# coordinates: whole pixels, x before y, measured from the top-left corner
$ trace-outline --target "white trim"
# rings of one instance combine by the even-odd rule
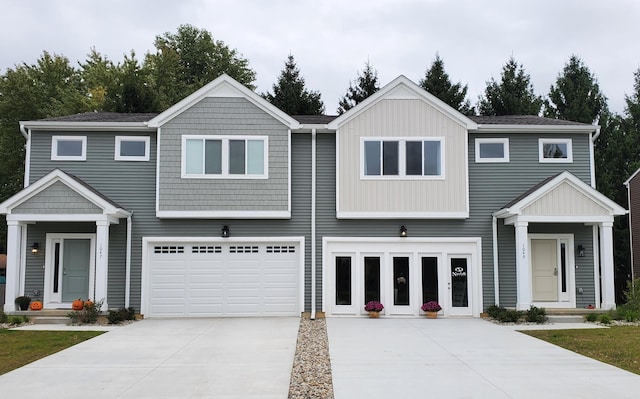
[[[157,127],[156,150],[156,155],[155,176],[155,180],[156,178],[155,185],[156,188],[155,193],[155,205],[156,215],[159,211],[160,207],[160,167],[161,163],[160,162],[161,158],[160,154],[161,134],[161,127]]]
[[[335,182],[336,180],[335,189],[335,194],[336,214],[336,218],[340,218],[339,214],[342,214],[341,208],[340,197],[340,185],[341,187],[340,178],[340,149],[339,130],[337,130],[335,134],[335,146],[336,150],[335,155],[336,153],[335,162]],[[324,299],[324,293],[323,296]]]
[[[31,151],[31,131],[29,130],[27,135],[26,146],[25,158],[24,165],[24,173],[23,188],[27,187],[29,185],[30,173]]]
[[[51,160],[56,161],[85,161],[86,159],[87,136],[59,136],[56,135],[52,136],[51,151]],[[66,156],[58,155],[58,141],[81,141],[81,155],[68,155]]]
[[[77,131],[86,132],[87,130],[96,131],[107,131],[111,132],[116,131],[151,131],[155,130],[147,126],[147,122],[81,122],[73,121],[19,121],[20,125],[31,130],[33,129],[55,131]]]
[[[541,301],[535,301],[533,298],[533,266],[534,258],[532,250],[529,259],[529,268],[531,287],[531,296],[530,300],[532,305],[537,307],[554,308],[576,308],[576,280],[575,269],[576,265],[575,256],[575,243],[574,234],[552,234],[528,233],[528,242],[529,248],[532,248],[532,240],[555,240],[557,248],[557,258],[559,263],[561,255],[560,246],[563,240],[566,244],[566,254],[567,290],[568,300],[562,301],[562,294],[560,286],[561,282],[561,273],[558,273],[558,301],[553,302]],[[560,263],[556,264],[560,270]],[[520,284],[518,281],[518,289],[520,289]]]
[[[505,225],[513,224],[517,220],[525,222],[538,223],[536,222],[571,223],[583,223],[587,224],[613,221],[613,216],[583,216],[579,215],[575,216],[557,216],[553,215],[545,216],[528,216],[517,215],[505,218]]]
[[[418,180],[422,181],[427,180],[446,180],[445,169],[446,162],[445,155],[445,137],[360,137],[360,180]],[[422,175],[406,175],[406,145],[407,141],[417,141],[422,142],[421,150],[422,152],[421,162],[422,166]],[[436,175],[424,175],[424,142],[440,142],[440,174]],[[398,142],[398,175],[383,175],[383,141],[394,142]],[[380,158],[379,162],[380,170],[380,175],[365,175],[365,165],[366,161],[365,154],[365,142],[380,142]]]
[[[227,135],[181,135],[181,178],[186,179],[268,179],[269,175],[269,137],[265,136],[237,135],[239,136]],[[221,141],[221,174],[206,174],[204,171],[204,164],[206,163],[205,154],[205,145],[202,146],[203,173],[199,174],[189,174],[186,170],[187,161],[186,146],[187,140],[202,140],[203,143],[207,140],[217,140]],[[229,171],[230,155],[230,140],[245,141],[245,174],[231,174]],[[247,141],[262,141],[263,145],[263,174],[247,174],[247,168],[249,160],[247,155],[248,148]]]
[[[497,220],[497,216],[492,216],[492,247],[493,267],[494,299],[494,305],[499,306],[500,304],[500,298],[499,259],[498,243]]]
[[[45,308],[60,308],[71,309],[71,302],[62,302],[62,274],[60,274],[59,294],[53,294],[53,266],[55,251],[53,250],[55,243],[60,242],[62,250],[64,250],[62,244],[63,240],[70,239],[90,239],[89,285],[87,293],[88,297],[83,299],[95,298],[96,288],[96,233],[46,233],[46,245],[44,271],[43,304]],[[64,256],[61,250],[60,257]],[[61,268],[64,265],[60,264]]]
[[[313,321],[316,317],[316,249],[317,245],[316,234],[316,186],[317,182],[316,169],[317,162],[316,155],[316,146],[317,139],[316,134],[316,130],[312,128],[311,139],[311,167],[312,165],[311,174],[311,313],[310,317]],[[291,194],[291,187],[289,187],[289,191]]]
[[[475,138],[475,163],[507,163],[510,161],[509,150],[509,138]],[[482,144],[503,144],[503,152],[504,156],[501,158],[485,158],[481,157],[481,152],[480,148]]]
[[[115,143],[114,160],[119,161],[149,161],[150,157],[150,136],[115,136]],[[144,142],[145,146],[145,151],[144,155],[140,156],[125,156],[121,155],[121,144],[123,141],[130,142]]]
[[[126,217],[126,214],[114,216],[102,214],[8,214],[6,217],[7,220],[22,222],[83,222],[106,221],[114,224],[118,224],[118,218],[122,217]]]
[[[599,233],[599,229],[597,225],[592,225],[592,238],[593,258],[595,290],[595,308],[601,308],[600,275],[600,267],[601,261],[600,256]]]
[[[538,138],[539,163],[572,163],[573,161],[572,139],[548,138]],[[565,144],[567,147],[567,158],[545,158],[543,148],[545,144]]]
[[[524,125],[510,124],[478,124],[476,129],[470,128],[469,130],[473,133],[546,133],[544,134],[553,133],[563,134],[572,133],[592,133],[598,129],[598,126],[594,125],[584,125],[580,124],[572,125],[536,125],[528,124]]]
[[[455,212],[410,212],[412,211],[404,212],[358,212],[354,211],[350,212],[342,212],[338,211],[335,216],[339,219],[397,219],[401,218],[410,219],[465,219],[469,218],[469,211]]]
[[[590,139],[589,142],[589,158],[590,178],[591,182],[590,184],[592,188],[596,189],[595,165],[594,147],[594,143],[592,139]]]
[[[292,203],[292,133],[290,128],[288,131],[288,152],[287,156],[288,160],[287,171],[288,176],[287,177],[288,184],[287,185],[287,211],[289,215],[291,215]],[[268,174],[268,150],[267,153],[267,158],[265,158],[267,163],[266,169]]]
[[[162,211],[157,211],[155,215],[159,218],[185,218],[208,219],[250,219],[254,218],[259,219],[291,219],[291,211],[176,211],[164,210]]]
[[[298,129],[302,127],[300,123],[273,105],[253,91],[238,82],[226,74],[222,75],[190,95],[155,117],[148,122],[148,127],[160,127],[198,102],[207,97],[231,97],[244,98],[291,129]]]
[[[299,276],[298,281],[298,293],[299,297],[298,306],[299,314],[304,310],[305,288],[305,236],[259,237],[230,237],[226,238],[216,237],[182,237],[169,236],[165,237],[142,237],[141,278],[141,297],[140,314],[149,314],[149,305],[148,300],[150,263],[149,248],[152,243],[170,243],[174,242],[185,243],[189,242],[242,243],[260,243],[283,242],[291,242],[298,245],[299,253],[298,272]]]
[[[20,245],[22,250],[19,256],[20,266],[20,271],[19,280],[20,278],[19,292],[23,295],[29,295],[29,293],[25,292],[26,284],[26,259],[27,255],[26,252],[30,246],[27,244],[28,232],[28,225],[23,223],[21,230]]]

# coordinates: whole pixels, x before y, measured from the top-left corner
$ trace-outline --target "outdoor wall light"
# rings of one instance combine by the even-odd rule
[[[229,226],[225,225],[222,227],[222,233],[221,237],[224,238],[228,238],[230,234]]]
[[[38,254],[39,250],[39,243],[36,242],[35,241],[31,247],[31,251],[34,255]]]
[[[400,227],[400,237],[407,237],[408,232],[406,227],[403,225],[401,226]]]
[[[585,255],[585,249],[583,245],[579,244],[577,247],[578,256],[580,257],[584,257]]]

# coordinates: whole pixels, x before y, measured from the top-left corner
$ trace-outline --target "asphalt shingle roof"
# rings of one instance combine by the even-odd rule
[[[159,114],[156,113],[127,113],[105,112],[87,112],[71,115],[41,119],[41,121],[64,122],[147,122]]]
[[[582,123],[564,120],[541,117],[533,115],[506,115],[504,116],[469,116],[470,119],[479,124],[489,124],[512,125],[578,125],[591,126],[591,125]]]

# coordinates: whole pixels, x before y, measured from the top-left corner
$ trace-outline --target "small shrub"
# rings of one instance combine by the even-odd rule
[[[67,315],[71,320],[73,324],[94,324],[97,320],[101,313],[101,308],[103,301],[93,302],[85,301],[82,310],[74,311],[68,313]]]
[[[620,306],[615,312],[614,319],[619,320],[623,320],[629,322],[634,322],[638,320],[640,315],[640,312],[627,304]]]
[[[598,317],[597,314],[593,313],[588,313],[590,314],[585,315],[585,320],[588,322],[596,322]]]
[[[7,316],[2,309],[1,311],[0,309],[0,324],[8,323],[7,322]]]
[[[498,317],[502,312],[506,310],[504,307],[499,306],[495,305],[492,305],[488,307],[486,311],[489,317],[496,319],[498,319]]]
[[[542,324],[546,322],[547,320],[546,312],[545,308],[539,308],[532,305],[529,310],[528,309],[525,316],[527,321],[530,322],[538,324]]]
[[[611,323],[611,316],[608,314],[602,314],[601,316],[600,314],[599,321],[602,325],[603,324],[607,325]]]
[[[22,317],[22,322],[25,323],[25,324],[30,322],[30,320],[28,316],[24,315]]]
[[[109,324],[118,324],[123,321],[130,320],[135,320],[135,312],[133,307],[128,308],[121,308],[117,310],[109,310],[107,317]]]
[[[19,325],[23,323],[23,317],[21,316],[9,316],[7,322],[8,324],[13,325]]]
[[[501,322],[508,323],[517,323],[521,318],[523,314],[523,311],[505,309],[498,316],[497,320]]]

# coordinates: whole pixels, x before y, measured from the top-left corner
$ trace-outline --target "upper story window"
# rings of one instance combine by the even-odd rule
[[[51,156],[51,160],[82,161],[86,160],[86,150],[87,136],[52,136]]]
[[[424,138],[362,139],[363,177],[368,178],[440,178],[444,176],[443,169],[443,138]]]
[[[572,155],[572,139],[555,139],[541,138],[539,141],[539,162],[544,163],[552,162],[565,163],[573,162]]]
[[[264,136],[193,136],[187,135],[182,137],[182,177],[205,178],[244,178],[259,179],[268,177],[268,138]]]
[[[508,138],[477,138],[475,141],[475,161],[478,163],[488,163],[509,162],[509,142]]]
[[[115,136],[115,155],[114,159],[120,161],[149,161],[150,141],[150,137],[132,136]]]

